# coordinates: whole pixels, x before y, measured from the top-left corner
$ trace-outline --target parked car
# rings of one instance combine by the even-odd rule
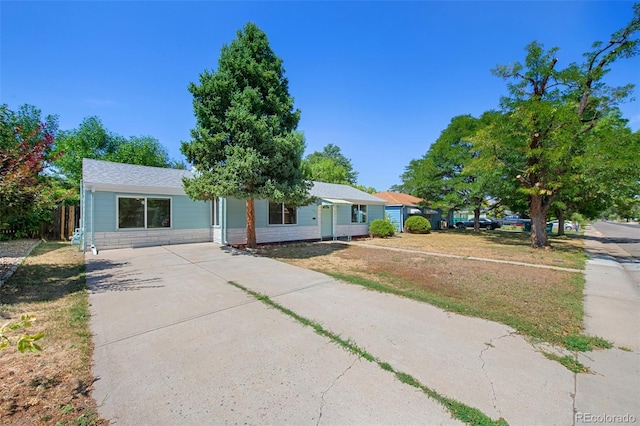
[[[564,227],[565,231],[570,231],[575,230],[575,224],[571,221],[565,221],[564,223]],[[552,230],[557,231],[559,223],[559,221],[558,220],[554,220],[552,221],[548,221],[547,224],[552,226]]]
[[[507,225],[511,225],[511,226],[515,225],[521,220],[519,215],[509,215],[505,217],[498,220],[500,224],[504,226]]]
[[[530,219],[519,218],[521,217],[517,215],[510,215],[498,220],[501,226],[509,226],[524,227],[528,226],[526,224],[530,223]]]
[[[490,230],[500,228],[501,224],[496,220],[484,218],[479,218],[479,225],[481,229],[485,229]],[[475,223],[473,219],[472,220],[460,221],[455,224],[456,228],[460,229],[464,229],[470,227],[474,227]]]

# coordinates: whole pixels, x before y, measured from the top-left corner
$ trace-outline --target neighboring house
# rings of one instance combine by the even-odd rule
[[[432,229],[439,229],[442,217],[440,211],[427,208],[419,207],[425,200],[408,194],[386,191],[373,194],[377,197],[386,201],[385,211],[387,219],[396,226],[396,232],[402,232],[404,228],[404,223],[408,217],[417,215],[425,217],[430,221]]]
[[[221,198],[211,201],[194,201],[185,194],[182,184],[182,177],[192,177],[191,171],[133,165],[95,160],[84,159],[81,189],[81,248],[94,247],[102,249],[149,246],[211,241],[227,245],[246,244],[246,201],[233,198]],[[304,240],[335,239],[345,237],[368,235],[368,227],[371,220],[384,218],[385,201],[350,186],[315,182],[309,194],[316,198],[312,204],[296,208],[263,200],[255,200],[256,238],[258,243]]]

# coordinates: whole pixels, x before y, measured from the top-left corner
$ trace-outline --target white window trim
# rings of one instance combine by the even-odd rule
[[[221,214],[220,209],[220,199],[219,197],[215,197],[215,198],[211,200],[211,212],[210,216],[211,222],[211,226],[214,228],[219,228],[221,227],[220,222],[220,218]],[[217,224],[214,224],[214,212],[217,211]]]
[[[152,230],[150,231],[173,229],[174,220],[173,209],[173,202],[172,197],[162,196],[154,196],[132,195],[116,195],[116,230],[120,231],[143,230]],[[122,198],[136,199],[140,198],[144,199],[144,227],[140,227],[122,228],[119,225],[119,200]],[[149,198],[154,199],[164,199],[169,200],[170,204],[170,227],[165,227],[149,228],[147,225],[147,201]]]
[[[295,223],[289,224],[285,224],[284,221],[284,214],[285,203],[279,203],[283,208],[282,211],[282,215],[281,217],[282,223],[278,224],[273,224],[269,223],[270,221],[270,210],[269,212],[271,202],[268,202],[267,207],[267,226],[280,227],[286,226],[284,227],[297,226],[298,224],[298,216],[299,210],[297,207],[295,208],[296,214],[295,219]]]
[[[364,204],[353,204],[351,207],[350,212],[349,212],[351,217],[350,218],[352,224],[364,224],[368,223],[369,219],[369,212],[368,205]],[[353,222],[352,210],[354,206],[357,208],[358,212],[357,217],[357,221]],[[360,208],[364,206],[366,210],[366,220],[362,222],[362,213],[361,215],[362,209]]]

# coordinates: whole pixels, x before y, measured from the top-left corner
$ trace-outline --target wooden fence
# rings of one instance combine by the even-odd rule
[[[79,227],[80,219],[80,206],[60,206],[54,210],[53,224],[49,230],[45,235],[45,238],[53,240],[70,240],[75,229]]]
[[[27,233],[24,237],[37,239],[42,238],[49,240],[70,240],[75,229],[79,227],[80,217],[80,206],[66,206],[62,205],[54,209],[53,214],[53,222],[42,224],[39,230],[35,230]],[[11,236],[20,231],[16,229],[0,229],[0,234]]]

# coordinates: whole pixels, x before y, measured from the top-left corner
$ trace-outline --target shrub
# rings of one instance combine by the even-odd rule
[[[379,219],[375,219],[370,223],[369,228],[369,233],[371,237],[375,237],[382,238],[393,236],[395,233],[395,229],[394,225],[390,222],[386,220]]]
[[[409,233],[422,234],[426,234],[430,233],[431,225],[429,221],[425,218],[421,216],[411,216],[406,220],[404,225],[405,231]]]

